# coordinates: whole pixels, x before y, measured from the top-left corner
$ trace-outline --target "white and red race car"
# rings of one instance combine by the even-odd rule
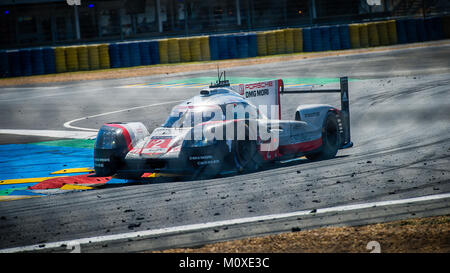
[[[119,177],[137,179],[148,173],[169,173],[199,177],[214,177],[222,172],[237,171],[255,171],[268,162],[283,160],[304,156],[312,160],[330,159],[336,156],[338,149],[351,148],[348,93],[348,81],[346,77],[340,80],[341,89],[332,90],[300,91],[284,91],[282,79],[230,86],[228,80],[221,81],[219,76],[219,81],[208,88],[200,90],[200,94],[174,107],[165,122],[150,134],[144,124],[139,122],[115,123],[104,124],[99,130],[94,149],[94,165],[97,176],[110,176],[115,174]],[[300,105],[295,111],[295,120],[281,120],[280,95],[288,93],[323,93],[325,92],[337,92],[341,94],[341,110],[329,105],[320,104],[308,105]]]

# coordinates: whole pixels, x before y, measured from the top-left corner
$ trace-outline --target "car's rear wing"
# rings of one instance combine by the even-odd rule
[[[349,148],[353,146],[353,143],[351,142],[350,127],[350,113],[349,104],[348,81],[348,77],[340,77],[340,89],[330,89],[308,90],[284,90],[284,87],[281,87],[280,94],[300,94],[323,93],[340,93],[341,101],[341,107],[340,116],[342,125],[341,140],[341,148]]]

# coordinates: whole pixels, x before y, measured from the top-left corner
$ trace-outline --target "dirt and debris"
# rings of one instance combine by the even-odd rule
[[[292,232],[260,237],[250,238],[205,245],[200,247],[172,249],[154,252],[175,253],[350,253],[367,253],[371,251],[367,247],[369,242],[374,241],[379,242],[382,253],[450,253],[450,215],[446,216],[441,216],[404,220],[363,226],[345,227],[328,227],[310,230],[302,230],[298,227],[292,227]]]

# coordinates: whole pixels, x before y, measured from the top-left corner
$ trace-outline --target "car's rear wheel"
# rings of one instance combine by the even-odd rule
[[[335,157],[339,148],[339,142],[340,144],[339,135],[339,130],[337,118],[335,114],[331,112],[328,112],[322,130],[322,146],[320,151],[318,152],[306,155],[307,158],[311,160],[323,160],[330,159]]]

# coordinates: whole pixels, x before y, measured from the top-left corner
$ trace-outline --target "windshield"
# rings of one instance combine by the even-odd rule
[[[190,107],[182,106],[177,106],[173,108],[173,109],[168,118],[162,126],[168,128],[180,128],[193,127],[202,123],[211,121],[224,120],[222,109],[218,106],[188,106]]]

